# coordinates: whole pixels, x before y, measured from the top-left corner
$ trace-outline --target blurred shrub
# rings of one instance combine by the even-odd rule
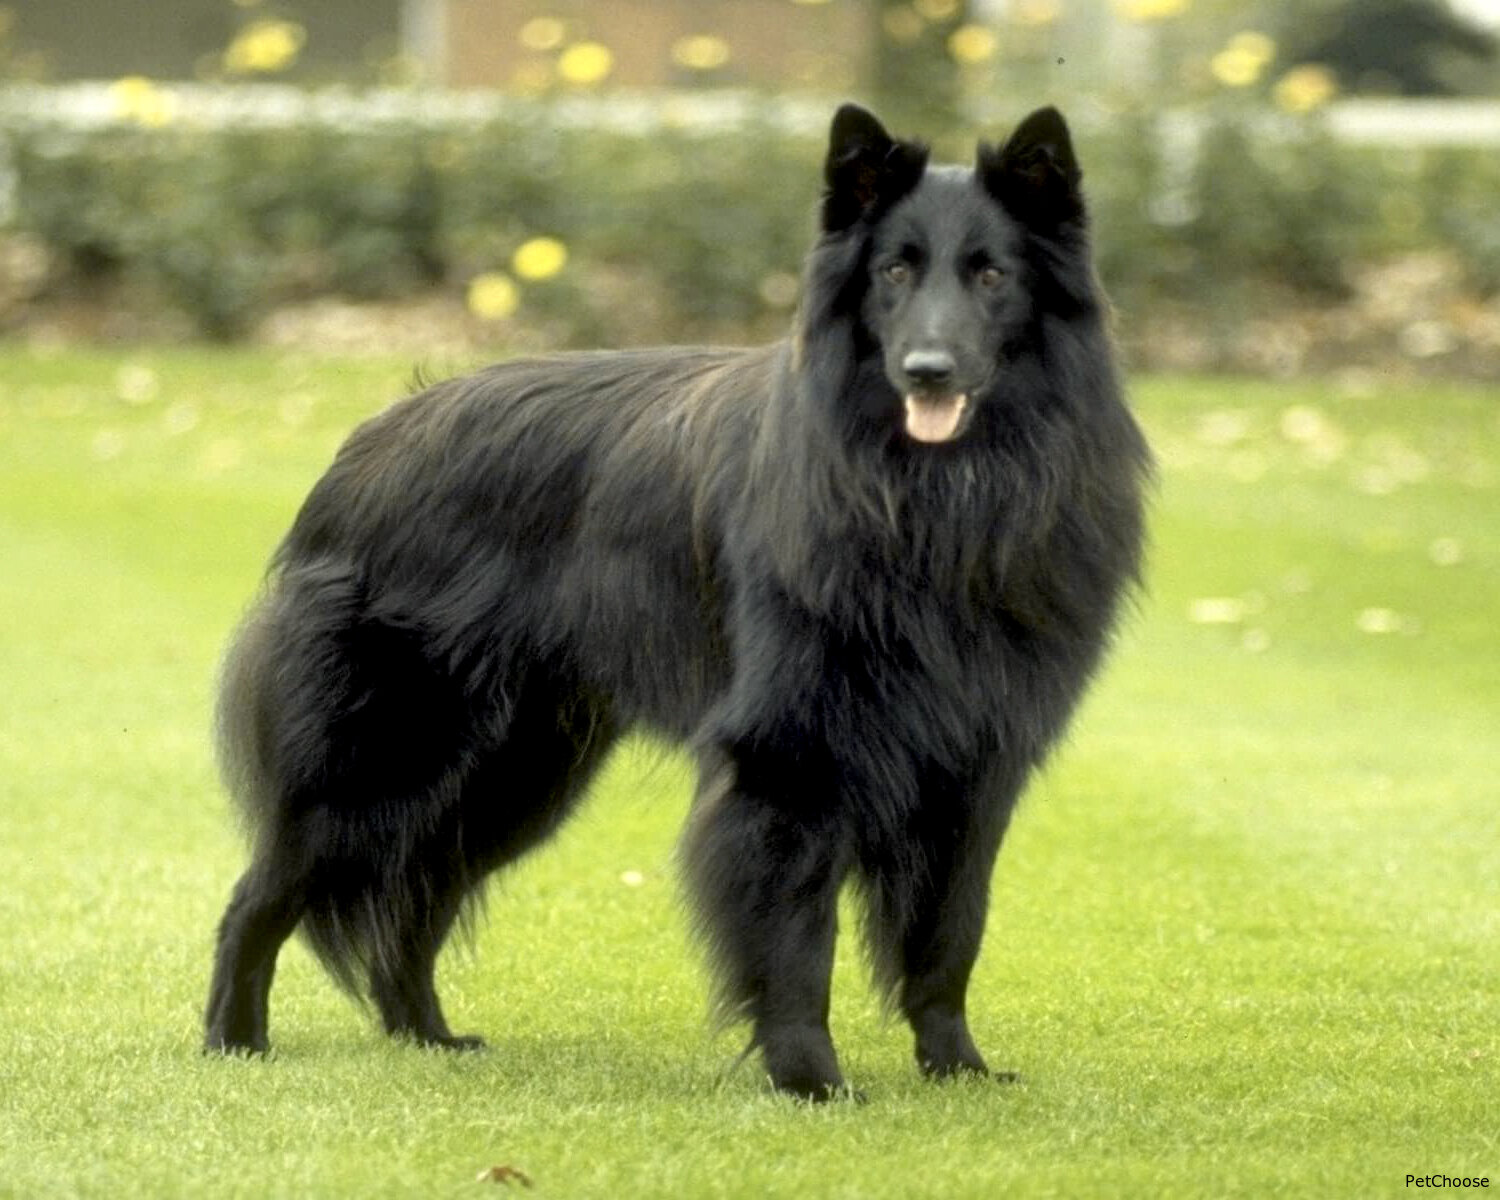
[[[278,121],[194,122],[189,99],[176,104],[172,120],[61,121],[43,101],[0,108],[0,176],[9,176],[9,227],[40,241],[50,253],[53,292],[113,287],[123,303],[175,306],[209,337],[234,338],[273,305],[329,293],[384,299],[439,285],[460,292],[478,274],[506,271],[517,246],[540,235],[563,243],[567,266],[546,278],[520,282],[515,317],[559,343],[611,343],[711,336],[758,336],[786,322],[794,277],[810,238],[820,178],[821,122],[797,121],[768,102],[732,120],[681,125],[668,120],[591,122],[546,101],[508,103],[464,121],[435,120],[415,102],[408,112],[386,100],[378,120],[327,119],[310,108]],[[1077,122],[1106,283],[1128,310],[1183,301],[1209,309],[1248,304],[1267,286],[1338,295],[1357,265],[1381,254],[1432,244],[1456,249],[1482,290],[1500,289],[1500,229],[1493,217],[1500,163],[1485,151],[1375,151],[1339,145],[1313,120],[1267,119],[1256,110],[1225,110],[1174,124],[1151,114],[1126,112]]]
[[[1344,291],[1350,268],[1377,250],[1382,240],[1378,196],[1394,179],[1377,159],[1335,142],[1317,122],[1238,112],[1177,117],[1164,123],[1155,117],[1124,114],[1085,161],[1099,235],[1102,274],[1118,295],[1146,305],[1157,298],[1183,301],[1217,309],[1241,307],[1268,285],[1330,297]]]

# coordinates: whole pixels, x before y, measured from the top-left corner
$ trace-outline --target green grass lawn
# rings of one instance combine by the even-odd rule
[[[972,989],[971,1023],[992,1064],[1020,1070],[1024,1085],[919,1080],[904,1027],[882,1021],[851,938],[840,950],[833,1021],[848,1072],[871,1103],[807,1108],[771,1096],[751,1064],[730,1072],[740,1041],[706,1032],[704,971],[688,936],[670,859],[692,785],[685,760],[642,745],[617,756],[580,821],[496,886],[475,954],[448,954],[440,980],[454,1028],[488,1035],[490,1052],[460,1057],[388,1043],[294,943],[285,950],[271,1009],[276,1053],[266,1061],[206,1059],[197,1052],[214,926],[244,855],[212,765],[207,729],[216,658],[275,541],[345,430],[404,389],[408,363],[307,361],[246,352],[0,353],[0,1196],[460,1196],[520,1185],[475,1182],[492,1165],[521,1168],[542,1197],[1370,1196],[1403,1193],[1407,1174],[1500,1177],[1500,394],[1463,387],[1142,379],[1135,398],[1162,460],[1149,589],[1066,745],[1024,802],[1000,861],[986,949]]]

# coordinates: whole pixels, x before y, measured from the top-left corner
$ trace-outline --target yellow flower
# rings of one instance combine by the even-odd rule
[[[1284,110],[1294,113],[1305,113],[1317,108],[1329,101],[1337,92],[1337,83],[1334,74],[1322,64],[1308,63],[1293,67],[1282,76],[1273,89],[1274,101]]]
[[[557,65],[558,73],[566,82],[580,86],[589,86],[600,82],[609,75],[613,67],[613,54],[608,47],[598,42],[583,41],[571,44],[560,54]]]
[[[1252,56],[1230,49],[1226,49],[1214,55],[1210,61],[1211,73],[1220,83],[1228,87],[1243,87],[1253,84],[1260,76],[1263,64]]]
[[[1262,66],[1268,63],[1276,56],[1276,45],[1274,40],[1267,35],[1257,31],[1244,31],[1233,35],[1228,44],[1228,48],[1249,58],[1258,60]]]
[[[1265,34],[1253,31],[1246,31],[1234,35],[1223,50],[1214,55],[1210,61],[1211,72],[1220,83],[1229,87],[1246,87],[1258,81],[1267,65],[1275,56],[1276,48],[1274,41]]]
[[[993,30],[981,25],[971,23],[960,26],[948,37],[948,49],[954,59],[962,65],[978,65],[993,58],[998,48],[998,40]]]
[[[1190,7],[1191,0],[1114,0],[1114,7],[1121,16],[1128,20],[1143,22],[1169,19],[1180,15]]]
[[[119,80],[111,86],[110,93],[116,114],[123,119],[154,128],[168,124],[176,116],[176,99],[172,94],[160,88],[148,78],[130,75]]]
[[[671,48],[671,57],[678,65],[691,70],[704,71],[716,69],[727,63],[731,55],[730,44],[722,37],[710,34],[683,36],[674,41]]]
[[[467,292],[467,307],[474,316],[489,321],[502,320],[514,314],[519,306],[520,298],[519,290],[513,280],[503,272],[484,272],[470,279]]]
[[[539,281],[551,278],[559,273],[567,262],[568,254],[566,246],[556,238],[542,236],[529,239],[517,248],[512,258],[512,268],[517,276],[526,281]]]
[[[296,59],[305,41],[307,31],[296,22],[274,19],[264,19],[252,22],[239,32],[224,54],[224,66],[232,74],[263,74],[279,72],[291,66]]]

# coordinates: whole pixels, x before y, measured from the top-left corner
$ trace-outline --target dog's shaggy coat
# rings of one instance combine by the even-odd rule
[[[679,348],[567,355],[507,363],[424,390],[357,429],[305,502],[227,659],[218,720],[226,775],[255,826],[254,855],[221,923],[205,1033],[211,1050],[263,1050],[277,949],[298,926],[339,981],[372,997],[388,1031],[432,1044],[478,1045],[449,1031],[433,987],[435,956],[487,876],[555,831],[620,733],[641,726],[690,743],[702,771],[681,854],[726,1014],[746,1018],[776,1087],[816,1099],[844,1089],[827,1022],[838,891],[855,883],[877,982],[912,1025],[923,1071],[986,1070],[965,1023],[965,994],[984,928],[990,872],[1018,793],[1058,737],[1096,665],[1139,564],[1147,449],[1121,398],[1089,255],[1077,166],[1065,124],[1053,109],[1032,114],[1003,148],[980,147],[975,168],[928,167],[923,147],[891,139],[868,112],[846,105],[833,119],[821,221],[792,338],[761,349]]]

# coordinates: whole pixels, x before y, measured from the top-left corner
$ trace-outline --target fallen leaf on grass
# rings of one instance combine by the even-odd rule
[[[490,1182],[507,1184],[517,1183],[526,1188],[531,1188],[533,1183],[530,1177],[523,1171],[518,1168],[508,1165],[495,1165],[484,1169],[476,1176],[476,1182]]]

